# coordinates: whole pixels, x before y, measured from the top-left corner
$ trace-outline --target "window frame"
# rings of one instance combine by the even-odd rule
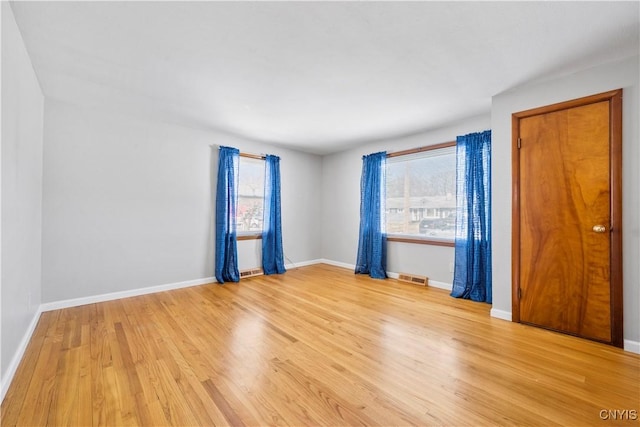
[[[242,231],[240,232],[236,231],[236,240],[238,241],[251,240],[255,240],[262,239],[263,230],[259,231]],[[253,154],[249,153],[240,152],[239,155],[241,157],[265,161],[267,156]],[[236,220],[234,217],[234,221]],[[240,179],[240,177],[237,178]],[[264,223],[263,226],[264,229]]]
[[[428,237],[420,237],[412,235],[408,235],[399,233],[394,233],[390,234],[385,232],[386,240],[392,242],[397,242],[419,244],[430,245],[434,246],[455,247],[455,237],[451,240],[449,239]],[[454,147],[456,146],[456,141],[449,141],[447,142],[439,143],[421,147],[388,153],[386,157],[390,158],[403,156],[422,152]],[[386,194],[385,196],[385,203],[386,201]]]

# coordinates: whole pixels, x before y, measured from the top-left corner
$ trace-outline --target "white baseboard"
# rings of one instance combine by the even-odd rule
[[[492,308],[490,312],[490,316],[496,318],[502,319],[503,320],[512,321],[512,313],[507,311],[495,309],[496,308]]]
[[[633,353],[640,354],[640,342],[624,339],[624,350]],[[491,317],[497,318],[509,321],[512,321],[512,314],[511,312],[495,309],[492,308],[490,313]]]
[[[3,401],[15,374],[23,357],[27,347],[31,339],[36,327],[42,313],[41,305],[34,314],[34,315],[21,341],[12,358],[5,374],[1,381],[0,390],[0,403]]]
[[[352,270],[353,271],[355,271],[355,265],[327,259],[320,259],[319,261],[322,263],[339,267]]]
[[[46,303],[43,303],[40,307],[41,312],[73,307],[89,304],[102,302],[148,294],[189,287],[212,283],[217,283],[215,276],[203,278],[155,286],[97,295],[64,300]],[[311,260],[292,263],[285,266],[287,268],[296,268],[326,262],[324,259]]]
[[[290,264],[285,264],[285,268],[288,269],[293,269],[297,268],[316,264],[323,263],[324,259],[313,259],[315,260],[310,260],[298,262],[293,263],[293,262],[288,263]]]
[[[341,262],[328,259],[320,259],[315,261],[314,263],[323,263],[351,270],[351,271],[355,271],[355,265]],[[429,280],[429,286],[442,289],[448,290],[452,290],[452,284],[444,282]],[[387,275],[389,278],[398,279],[400,273],[392,272],[387,271]]]
[[[442,289],[450,291],[452,290],[452,284],[450,283],[442,282],[429,279],[428,286]]]
[[[102,302],[131,297],[160,292],[212,283],[217,283],[214,276],[205,278],[154,286],[123,291],[78,298],[64,300],[54,302],[44,303],[40,306],[41,312],[79,306],[89,304]]]
[[[625,339],[624,342],[624,350],[630,352],[638,354],[640,354],[640,342]]]

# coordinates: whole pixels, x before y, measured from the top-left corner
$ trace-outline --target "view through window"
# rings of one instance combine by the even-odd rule
[[[238,205],[236,215],[237,232],[240,234],[253,234],[253,232],[261,232],[263,228],[264,183],[265,175],[265,161],[263,160],[240,156],[239,163]]]
[[[446,147],[387,158],[386,173],[386,234],[391,235],[400,235],[412,238],[442,239],[452,241],[455,236],[456,204],[456,146]]]

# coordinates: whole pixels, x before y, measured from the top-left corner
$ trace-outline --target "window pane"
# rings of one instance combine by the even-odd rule
[[[455,147],[448,147],[404,156],[392,157],[387,160],[386,175],[386,233],[391,234],[400,234],[418,237],[450,239],[454,239],[456,210],[456,162]]]
[[[264,160],[254,159],[240,156],[239,173],[238,204],[236,216],[237,231],[241,233],[255,231],[261,232],[263,224],[264,184],[265,168],[265,164]]]

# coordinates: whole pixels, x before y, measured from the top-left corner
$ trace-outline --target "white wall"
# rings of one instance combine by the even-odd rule
[[[624,88],[623,99],[623,270],[624,292],[624,339],[638,343],[640,339],[640,270],[639,209],[640,181],[638,173],[640,166],[638,119],[640,115],[639,107],[639,56],[597,67],[538,84],[521,87],[493,97],[492,104],[493,184],[493,315],[510,318],[511,314],[511,121],[512,113],[620,88]]]
[[[360,184],[362,156],[380,151],[390,152],[419,147],[455,140],[456,136],[489,129],[491,124],[490,115],[482,115],[437,130],[396,139],[375,142],[347,151],[325,156],[322,165],[322,254],[325,259],[351,265],[355,264],[357,253],[359,221]],[[453,248],[449,247],[393,242],[388,242],[387,271],[396,273],[401,272],[424,275],[435,281],[451,285],[453,275],[449,267],[455,258]]]
[[[213,277],[214,253],[213,208],[217,166],[217,145],[229,145],[248,152],[281,155],[283,238],[285,254],[295,262],[320,258],[320,200],[311,189],[320,187],[321,157],[270,146],[211,131],[196,129],[158,121],[82,108],[47,99],[45,106],[44,190],[43,203],[43,302],[53,302]],[[257,242],[239,242],[240,268],[261,266],[259,251],[250,247]]]
[[[43,95],[8,2],[2,2],[2,128],[1,167],[1,266],[1,379],[3,395],[19,361],[20,349],[25,336],[29,336],[41,299],[42,152],[43,146]]]

